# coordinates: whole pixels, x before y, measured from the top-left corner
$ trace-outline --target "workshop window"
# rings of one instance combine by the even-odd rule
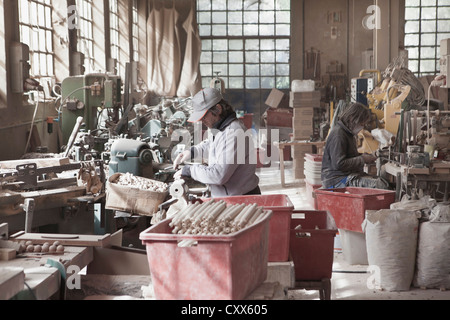
[[[139,61],[139,17],[137,0],[133,0],[132,11],[132,60],[135,61]]]
[[[86,73],[91,73],[95,71],[94,54],[93,25],[93,5],[92,0],[77,0],[77,4],[78,16],[79,19],[78,24],[78,46],[77,50],[84,54],[84,65]]]
[[[111,58],[116,60],[117,62],[117,66],[119,66],[119,55],[120,51],[119,32],[119,19],[118,4],[118,0],[111,0],[109,1],[110,5],[110,45],[111,49],[110,54]],[[119,71],[118,74],[120,74]]]
[[[37,78],[42,77],[54,76],[53,36],[52,19],[52,9],[50,0],[19,0],[19,21],[20,41],[29,46],[30,54],[30,63],[31,67],[30,72],[32,76]]]
[[[200,36],[202,40],[202,52],[200,66],[203,79],[202,83],[203,87],[208,87],[212,78],[219,72],[227,88],[234,89],[268,89],[272,88],[285,89],[290,88],[290,0],[267,0],[263,1],[245,0],[197,0],[197,17]]]
[[[439,63],[440,57],[440,40],[450,38],[450,2],[447,0],[405,0],[405,47],[408,51],[408,64],[409,68],[416,76],[435,75],[440,73],[440,67]]]

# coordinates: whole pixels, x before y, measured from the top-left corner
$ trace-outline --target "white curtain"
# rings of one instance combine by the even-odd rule
[[[156,95],[171,97],[176,96],[181,97],[185,97],[193,95],[201,89],[201,78],[199,66],[201,51],[201,45],[196,18],[195,5],[195,0],[150,0],[150,8],[149,17],[147,22],[148,52],[148,90]]]

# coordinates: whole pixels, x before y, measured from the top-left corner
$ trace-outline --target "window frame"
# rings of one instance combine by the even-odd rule
[[[55,61],[54,44],[53,40],[54,30],[52,26],[52,21],[53,7],[50,0],[18,0],[18,18],[20,42],[27,44],[29,46],[30,62],[30,75],[35,78],[55,78]],[[36,17],[36,21],[32,21],[33,5],[34,4],[36,13],[40,13]],[[39,20],[41,19],[40,8],[43,8],[44,17],[43,20],[43,25],[41,25]],[[23,20],[26,18],[22,16],[22,10],[27,10],[27,14],[28,22]],[[28,29],[28,39],[25,39],[26,35],[24,30]],[[36,39],[32,36],[37,28]],[[23,2],[27,3],[27,8],[22,7]],[[43,55],[46,59],[42,60]]]
[[[120,65],[120,42],[119,19],[119,5],[118,0],[109,0],[109,19],[110,49],[110,58],[117,60],[117,69]],[[117,70],[117,73],[120,74],[119,70]]]
[[[131,25],[131,49],[132,47],[131,57],[132,61],[138,62],[139,60],[139,17],[138,2],[137,0],[133,0],[132,3],[131,9],[132,13]]]
[[[275,87],[279,89],[288,89],[290,85],[290,66],[291,26],[290,3],[287,9],[277,9],[278,0],[272,0],[273,7],[265,8],[261,3],[252,3],[252,9],[244,8],[247,1],[241,1],[242,8],[229,9],[233,0],[220,1],[224,3],[221,10],[215,10],[215,6],[220,5],[217,0],[197,1],[197,17],[202,45],[202,55],[200,61],[203,87],[209,86],[209,83],[216,74],[218,65],[225,69],[220,71],[219,77],[224,79],[226,89],[270,89]],[[258,23],[254,27],[254,34],[246,34],[245,28],[255,23],[245,23],[245,17],[250,14],[258,17]],[[279,13],[284,13],[288,18],[288,22],[282,22],[288,34],[277,34],[277,29],[281,25],[276,21]],[[229,44],[233,42],[242,42],[242,49],[231,50]],[[269,23],[263,23],[259,18],[264,15],[269,16],[273,11],[273,16]],[[261,43],[273,41],[273,49],[267,49],[261,48]],[[224,49],[215,49],[213,44],[221,41],[227,43]],[[277,47],[277,40],[288,40],[288,46],[281,48]],[[272,27],[273,35],[262,34],[263,27]],[[230,35],[230,27],[242,30],[240,35]],[[237,19],[240,13],[241,22],[234,23],[230,22],[229,16],[234,15]],[[241,51],[242,61],[234,62],[230,59],[233,55],[238,56]],[[218,34],[214,32],[215,27],[224,29],[226,34]],[[229,71],[234,68],[243,70],[241,74],[235,74]],[[258,44],[258,49],[254,50],[248,45],[252,42]],[[288,56],[284,61],[277,61],[280,57],[282,52]],[[269,68],[273,68],[273,73],[263,74]],[[281,66],[286,67],[287,71],[280,73]],[[209,23],[203,19],[209,15]],[[257,60],[250,59],[252,54]],[[255,74],[251,75],[252,67]],[[231,83],[233,79],[237,84]]]
[[[77,18],[81,20],[76,24],[78,25],[77,36],[77,50],[84,54],[84,61],[85,73],[90,73],[95,72],[95,61],[94,48],[95,48],[93,36],[94,25],[93,16],[93,0],[75,0],[78,13]]]
[[[435,75],[440,73],[440,67],[439,63],[440,57],[440,40],[450,37],[450,28],[446,31],[439,31],[439,23],[446,22],[450,27],[450,17],[439,17],[440,8],[448,8],[450,11],[450,4],[443,4],[443,0],[435,0],[433,4],[424,0],[405,0],[405,49],[408,50],[408,61],[409,69],[418,77],[430,75]],[[408,11],[418,10],[418,17],[414,18],[408,18]],[[425,11],[429,11],[430,13],[434,13],[434,17],[430,18],[423,17]],[[425,30],[425,25],[433,26],[433,31]],[[416,23],[418,29],[408,32],[408,29],[413,27]],[[418,40],[417,44],[408,44],[409,41],[413,41],[415,37]],[[433,68],[429,67],[425,69],[426,63],[433,63]],[[430,43],[426,42],[427,36]]]

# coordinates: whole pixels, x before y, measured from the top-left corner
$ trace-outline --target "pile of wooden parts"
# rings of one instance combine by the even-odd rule
[[[225,200],[216,201],[213,200],[202,203],[191,203],[184,209],[177,213],[168,225],[173,228],[172,233],[177,234],[208,235],[227,235],[233,233],[257,223],[267,217],[270,211],[263,211],[263,207],[258,207],[257,204],[236,204],[227,206]]]
[[[55,241],[52,243],[46,242],[41,245],[39,244],[35,244],[31,241],[20,241],[19,244],[20,246],[19,253],[28,252],[41,253],[63,253],[64,251],[64,247],[59,241]]]
[[[168,186],[166,183],[158,181],[137,176],[127,172],[118,176],[116,180],[111,182],[124,186],[131,186],[140,189],[144,190],[148,190],[158,192],[165,192],[168,190]]]

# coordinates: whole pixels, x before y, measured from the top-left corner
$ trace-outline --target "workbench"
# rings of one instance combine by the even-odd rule
[[[51,224],[58,225],[58,232],[65,233],[94,233],[94,213],[93,206],[98,203],[104,213],[105,192],[98,195],[87,195],[84,187],[72,186],[67,187],[45,190],[29,191],[17,193],[8,191],[0,194],[0,223],[8,223],[10,230],[18,231],[24,229],[24,223],[26,219],[24,210],[22,209],[21,205],[25,199],[34,199],[35,207],[31,227],[34,228]]]
[[[65,246],[65,253],[57,254],[45,254],[25,253],[17,256],[15,259],[7,261],[0,261],[0,273],[2,276],[0,279],[0,293],[14,292],[18,291],[17,295],[11,294],[3,296],[0,295],[1,299],[38,300],[44,300],[56,297],[61,288],[62,279],[62,275],[58,268],[48,264],[49,259],[60,262],[68,276],[73,275],[72,271],[68,272],[69,266],[77,266],[79,271],[87,266],[93,259],[93,247]],[[24,274],[23,278],[24,282],[13,281],[13,283],[7,281],[3,275],[9,274],[14,277],[21,268]],[[16,286],[20,286],[19,291]],[[18,279],[20,280],[20,274]]]
[[[450,187],[450,164],[442,166],[436,164],[431,168],[418,168],[410,167],[406,165],[402,165],[390,162],[389,162],[384,165],[387,173],[395,177],[396,181],[396,200],[399,201],[401,200],[401,189],[403,185],[407,186],[409,181],[413,186],[420,181],[429,182],[444,183],[444,196],[443,201],[446,202],[449,200]],[[443,169],[448,167],[449,169]]]
[[[289,146],[316,146],[317,150],[317,154],[322,154],[326,141],[319,141],[315,142],[304,140],[294,140],[287,142],[280,141],[276,141],[272,144],[279,149],[280,161],[280,168],[281,186],[285,188],[284,159],[284,147]]]
[[[103,162],[99,161],[81,162],[72,162],[67,158],[43,158],[41,159],[25,159],[0,162],[0,181],[2,185],[0,192],[0,223],[8,223],[10,231],[17,231],[28,228],[35,228],[50,225],[57,225],[58,229],[51,231],[62,233],[94,233],[94,206],[98,204],[102,215],[100,221],[104,222],[104,213],[105,195],[104,188],[99,188],[98,192],[87,191],[87,184],[80,177],[81,170],[90,170],[96,173],[94,178],[98,178],[98,182],[104,180]],[[28,225],[24,227],[24,221],[28,221]],[[28,207],[25,202],[33,204]],[[30,206],[33,210],[27,210]]]

